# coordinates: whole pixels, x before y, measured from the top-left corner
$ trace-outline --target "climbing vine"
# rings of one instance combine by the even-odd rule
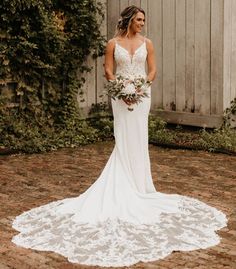
[[[78,92],[82,93],[85,72],[91,71],[86,65],[86,60],[89,55],[96,57],[103,55],[104,45],[104,38],[100,32],[100,25],[103,19],[102,4],[93,0],[72,0],[68,1],[58,0],[2,0],[0,4],[0,80],[1,86],[14,85],[15,98],[14,102],[20,105],[12,107],[8,105],[14,101],[6,95],[0,93],[0,125],[1,139],[0,144],[17,148],[22,139],[28,142],[33,151],[39,151],[58,146],[57,140],[61,143],[73,143],[73,136],[79,135],[83,141],[84,124],[79,119],[79,109],[77,99]],[[44,141],[49,139],[46,147]]]
[[[230,103],[230,107],[225,109],[224,114],[224,118],[223,127],[236,128],[236,98],[234,98]]]

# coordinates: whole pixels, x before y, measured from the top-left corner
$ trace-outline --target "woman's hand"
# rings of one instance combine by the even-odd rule
[[[137,94],[138,95],[139,95],[143,96],[144,92],[143,88],[139,88],[136,90]]]

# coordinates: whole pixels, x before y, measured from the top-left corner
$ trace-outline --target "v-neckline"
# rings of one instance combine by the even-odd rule
[[[123,49],[123,50],[127,52],[128,56],[129,55],[132,59],[133,57],[137,52],[145,43],[147,41],[144,40],[142,44],[138,47],[137,48],[132,55],[127,49],[122,46],[116,41],[116,45],[117,45]]]

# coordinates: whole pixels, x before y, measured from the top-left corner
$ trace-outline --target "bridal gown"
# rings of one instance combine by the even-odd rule
[[[167,194],[156,191],[152,180],[148,148],[148,115],[150,107],[151,98],[143,98],[143,102],[135,105],[133,111],[129,111],[126,104],[121,100],[112,100],[112,106],[114,118],[114,126],[115,146],[105,167],[96,181],[83,193],[77,197],[69,198],[49,203],[22,213],[13,220],[13,227],[20,232],[11,240],[16,244],[22,247],[45,251],[52,251],[67,257],[70,262],[88,265],[113,266],[128,266],[141,261],[145,262],[157,260],[165,257],[175,250],[186,251],[209,248],[219,243],[220,238],[215,231],[227,225],[227,219],[224,213],[196,199],[176,194]],[[147,55],[146,42],[145,40],[132,56],[120,44],[116,43],[114,55],[117,66],[117,74],[128,76],[146,76],[145,69],[145,63]],[[149,86],[149,95],[151,90]]]

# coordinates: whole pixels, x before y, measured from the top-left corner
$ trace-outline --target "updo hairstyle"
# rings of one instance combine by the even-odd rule
[[[116,27],[116,31],[115,36],[121,36],[128,35],[131,24],[137,13],[140,12],[144,14],[145,17],[145,13],[143,9],[133,5],[127,7],[122,11],[120,15],[120,19],[119,19]]]

